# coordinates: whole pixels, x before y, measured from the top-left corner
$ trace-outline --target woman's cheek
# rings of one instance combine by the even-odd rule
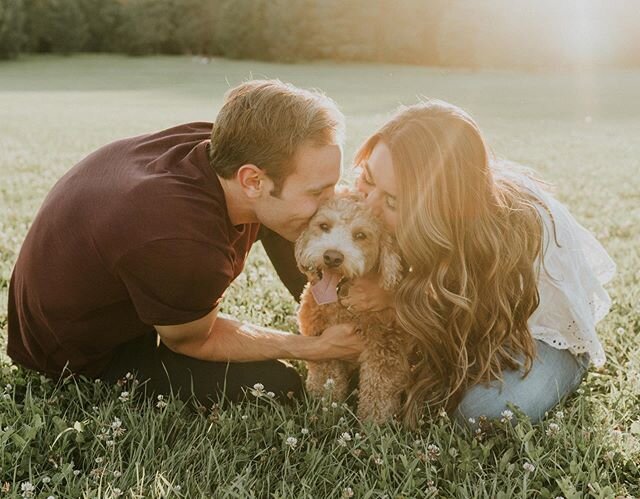
[[[356,179],[355,186],[357,191],[365,195],[365,196],[369,194],[368,193],[369,189],[368,189],[366,184],[363,180],[361,176],[357,176]]]
[[[396,212],[389,213],[387,210],[387,214],[386,212],[384,218],[384,223],[387,230],[393,234],[395,234],[397,224],[396,223],[397,216]]]

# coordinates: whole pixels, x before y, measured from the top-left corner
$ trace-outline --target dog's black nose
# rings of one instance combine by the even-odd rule
[[[344,259],[344,255],[338,251],[332,250],[326,250],[323,256],[324,262],[328,267],[337,267],[343,263]]]

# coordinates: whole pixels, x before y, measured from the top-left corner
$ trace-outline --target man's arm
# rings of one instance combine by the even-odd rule
[[[334,359],[355,360],[364,348],[361,338],[355,333],[352,325],[346,324],[330,327],[319,337],[310,337],[292,334],[248,324],[241,323],[229,317],[219,315],[216,308],[206,316],[190,323],[168,326],[154,326],[162,341],[172,351],[191,357],[208,361],[243,362],[280,359],[296,359],[316,361]]]

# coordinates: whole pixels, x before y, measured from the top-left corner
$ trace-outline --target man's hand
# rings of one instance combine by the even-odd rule
[[[326,360],[331,359],[338,360],[357,361],[365,346],[361,337],[357,332],[353,324],[338,324],[325,329],[319,338],[321,346],[318,350],[318,353],[321,357],[317,359],[308,359],[311,360]]]
[[[340,303],[347,308],[356,312],[377,312],[393,306],[393,297],[391,293],[383,289],[378,282],[378,276],[374,274],[371,274],[356,278],[350,283],[347,296],[340,299]]]

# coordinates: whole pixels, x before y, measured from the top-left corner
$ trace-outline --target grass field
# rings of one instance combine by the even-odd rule
[[[398,66],[313,64],[287,65],[215,60],[206,65],[189,58],[127,58],[116,56],[79,56],[71,58],[30,57],[0,65],[0,392],[0,497],[316,497],[502,497],[640,497],[640,156],[640,71],[550,74],[497,71],[472,72]],[[143,404],[135,400],[132,381],[119,388],[66,380],[55,383],[12,366],[5,355],[7,290],[10,273],[25,233],[48,189],[73,164],[96,147],[120,137],[150,131],[191,120],[213,120],[226,88],[250,77],[276,77],[306,87],[320,87],[338,102],[348,119],[347,165],[358,143],[379,125],[399,103],[414,103],[419,95],[448,99],[473,113],[496,153],[535,167],[583,224],[595,232],[618,264],[618,276],[607,286],[613,298],[613,312],[598,326],[609,360],[601,372],[592,371],[578,393],[538,426],[519,417],[516,426],[500,422],[475,435],[455,427],[441,415],[412,433],[392,425],[380,428],[359,425],[349,407],[318,401],[282,408],[263,395],[236,406],[224,405],[197,414],[186,411],[180,402],[169,399]],[[257,246],[246,269],[225,298],[225,311],[256,323],[295,331],[295,306]]]

